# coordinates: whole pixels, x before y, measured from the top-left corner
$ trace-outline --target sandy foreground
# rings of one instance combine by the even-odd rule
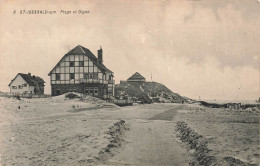
[[[76,99],[69,100],[64,98],[64,96],[57,97],[42,99],[22,99],[21,101],[9,98],[0,98],[0,157],[2,166],[17,165],[133,165],[177,165],[182,166],[189,165],[194,159],[193,152],[188,148],[186,143],[182,142],[179,138],[179,134],[176,130],[176,123],[180,121],[186,122],[188,126],[205,137],[208,141],[208,146],[212,155],[219,159],[229,156],[239,160],[248,165],[259,165],[259,112],[234,111],[218,109],[210,109],[197,105],[163,104],[138,105],[126,107],[118,107],[112,104],[90,97],[83,101]]]

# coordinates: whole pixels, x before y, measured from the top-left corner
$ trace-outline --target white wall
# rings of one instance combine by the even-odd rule
[[[17,93],[21,94],[25,92],[26,90],[28,94],[29,93],[32,91],[33,94],[34,88],[33,86],[29,86],[23,78],[19,75],[15,78],[15,79],[10,85],[10,92],[13,93]],[[23,87],[22,84],[27,84],[27,87]],[[12,86],[16,86],[17,89],[12,89]],[[21,85],[21,89],[19,89],[19,85]]]

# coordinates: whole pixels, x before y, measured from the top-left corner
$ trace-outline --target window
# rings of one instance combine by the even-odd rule
[[[93,74],[90,74],[84,73],[84,78],[87,79],[93,79]]]
[[[69,92],[76,92],[77,91],[76,87],[69,87]]]
[[[97,96],[98,96],[98,88],[94,88],[94,95]]]
[[[93,79],[98,79],[98,73],[94,73],[93,75]]]
[[[17,86],[20,88],[18,89],[22,89],[22,85]]]
[[[109,75],[109,80],[112,80],[113,79],[112,75]]]
[[[89,94],[89,89],[87,88],[85,88],[85,94]]]
[[[70,67],[74,67],[75,66],[75,62],[70,62]]]
[[[56,75],[56,80],[60,80],[60,74],[58,72]]]
[[[74,73],[70,73],[70,79],[75,79],[75,74]]]
[[[17,87],[16,86],[12,86],[12,89],[17,89]]]
[[[93,92],[93,88],[90,88],[89,90],[89,94],[91,94],[92,96]]]
[[[26,87],[27,87],[27,84],[24,84],[21,86]]]
[[[84,66],[84,61],[79,61],[79,66],[82,67]]]

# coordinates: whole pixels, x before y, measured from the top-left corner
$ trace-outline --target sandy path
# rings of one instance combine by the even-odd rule
[[[153,117],[149,118],[149,120],[163,120],[172,121],[176,114],[178,110],[182,109],[183,107],[184,109],[184,105],[179,105],[181,106],[173,107],[173,108],[163,112],[159,114],[154,115]]]
[[[174,117],[178,110],[185,106],[176,106],[161,113],[154,115],[151,119],[158,119],[156,120],[142,120],[138,119],[131,122],[131,129],[126,134],[126,145],[121,148],[119,153],[118,153],[104,164],[106,165],[147,165],[151,166],[158,165],[184,166],[189,164],[187,153],[183,148],[181,148],[177,138],[176,139],[175,125],[175,121]]]

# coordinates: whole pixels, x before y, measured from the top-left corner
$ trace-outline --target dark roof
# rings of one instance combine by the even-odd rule
[[[59,63],[66,55],[87,55],[96,66],[103,72],[114,73],[106,67],[103,63],[99,61],[97,57],[88,49],[82,46],[79,45],[77,46],[71,50],[66,54],[65,54],[54,68],[50,71],[49,76],[52,71]]]
[[[101,64],[97,64],[101,66],[100,67],[104,69],[105,71],[109,73],[114,73],[106,67],[102,62]]]
[[[137,72],[135,73],[130,77],[126,80],[131,80],[142,79],[146,79],[139,73]]]
[[[28,74],[18,73],[14,79],[12,80],[8,86],[10,86],[13,81],[15,80],[18,75],[19,75],[26,81],[29,86],[35,86],[37,84],[44,84],[45,82],[43,79],[37,76],[31,76]]]

